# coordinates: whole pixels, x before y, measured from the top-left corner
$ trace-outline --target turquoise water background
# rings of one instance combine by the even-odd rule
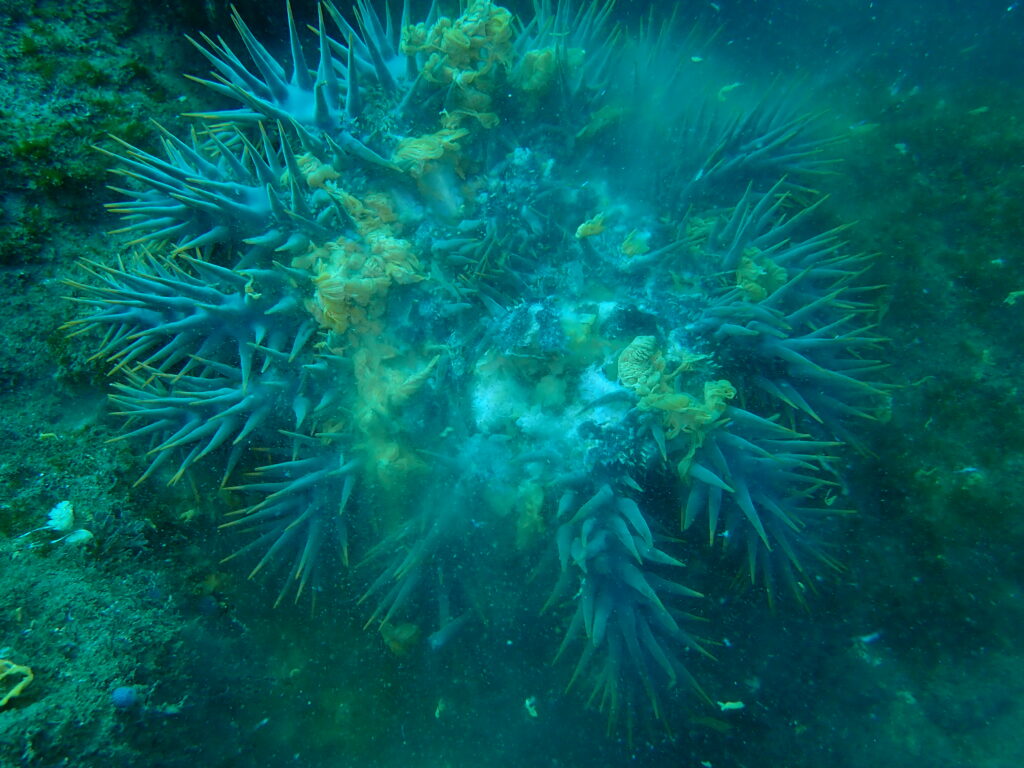
[[[856,514],[843,521],[835,549],[843,570],[820,581],[804,607],[725,584],[697,612],[713,627],[714,661],[699,659],[692,668],[714,703],[683,697],[673,738],[657,727],[626,733],[565,688],[566,672],[551,665],[559,634],[494,624],[457,635],[436,654],[420,644],[397,653],[378,633],[363,631],[364,616],[344,589],[317,595],[318,604],[272,606],[276,588],[245,579],[249,569],[220,561],[238,547],[218,526],[229,506],[197,478],[170,489],[159,481],[132,485],[146,464],[140,444],[108,441],[121,430],[108,405],[109,383],[89,347],[59,328],[79,311],[65,299],[79,259],[112,262],[118,252],[107,170],[111,133],[140,146],[156,146],[153,120],[184,136],[182,113],[210,108],[211,94],[181,76],[209,69],[182,36],[202,30],[234,40],[227,10],[221,3],[0,2],[0,578],[0,658],[33,668],[34,680],[0,711],[0,765],[416,766],[714,766],[1010,768],[1024,763],[1023,565],[1024,429],[1020,385],[1024,371],[1024,228],[1020,202],[1024,197],[1024,9],[1011,2],[681,2],[679,13],[715,39],[709,48],[747,88],[782,83],[805,92],[828,134],[841,136],[836,173],[820,181],[826,221],[853,224],[845,235],[855,251],[878,254],[866,281],[878,286],[878,329],[885,338],[892,414],[858,429],[859,449],[844,452],[839,476]],[[49,533],[22,535],[47,523],[47,512],[64,499],[95,538],[82,546],[51,545]],[[237,8],[268,48],[284,47],[283,6],[243,1]],[[494,587],[513,615],[533,594],[527,575]],[[633,26],[669,4],[620,2],[616,17]],[[139,700],[118,707],[112,693],[127,685]],[[296,15],[315,24],[315,11],[295,4]]]

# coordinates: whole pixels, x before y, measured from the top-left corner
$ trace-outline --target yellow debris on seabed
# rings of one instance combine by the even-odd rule
[[[456,155],[460,150],[459,140],[470,133],[464,128],[444,128],[433,134],[402,139],[397,146],[393,154],[392,161],[400,168],[408,172],[415,178],[421,178],[432,166],[434,161],[440,160],[446,153]]]
[[[604,231],[605,227],[604,221],[605,217],[605,213],[600,213],[580,224],[575,233],[576,239],[581,239],[598,235]]]
[[[6,706],[12,699],[21,695],[34,678],[32,669],[26,666],[19,665],[5,659],[0,659],[0,691],[3,695],[0,699],[0,708]],[[21,678],[14,681],[8,681],[8,678]]]
[[[708,380],[703,383],[703,398],[681,390],[680,376],[693,370],[694,366],[707,357],[683,350],[678,352],[679,364],[672,370],[668,370],[666,359],[653,336],[637,336],[620,354],[617,361],[618,380],[637,395],[637,408],[659,414],[664,440],[671,440],[682,434],[689,436],[689,447],[676,466],[679,476],[685,480],[694,455],[703,442],[704,436],[722,417],[730,401],[737,396],[737,389],[727,380]]]
[[[748,248],[744,251],[736,270],[736,286],[741,292],[746,300],[753,302],[759,302],[764,300],[787,282],[789,276],[785,268],[777,264],[769,257],[756,248]]]
[[[649,241],[651,236],[649,232],[633,229],[626,237],[620,247],[620,252],[627,257],[632,257],[642,255],[646,253],[650,250]]]

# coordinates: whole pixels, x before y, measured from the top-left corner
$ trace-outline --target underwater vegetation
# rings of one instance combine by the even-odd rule
[[[503,618],[488,583],[523,584],[538,597],[525,620],[556,629],[552,671],[618,725],[679,723],[678,697],[708,697],[690,670],[698,657],[713,655],[712,628],[700,623],[701,590],[738,580],[774,600],[804,601],[821,575],[840,566],[830,550],[845,506],[835,459],[886,406],[867,256],[848,251],[841,228],[821,228],[814,179],[834,166],[830,138],[819,134],[814,116],[777,87],[750,99],[700,73],[701,45],[671,16],[628,29],[615,22],[613,2],[537,1],[524,19],[492,2],[472,0],[451,15],[357,0],[350,16],[328,1],[308,34],[287,8],[288,52],[270,51],[235,13],[237,40],[193,39],[211,73],[194,77],[224,105],[196,115],[189,135],[162,134],[159,154],[120,140],[103,148],[114,160],[125,251],[109,263],[87,262],[73,288],[84,313],[68,323],[108,369],[124,439],[145,447],[148,464],[138,481],[177,483],[194,475],[215,476],[234,510],[224,527],[240,539],[235,559],[273,586],[274,600],[317,601],[324,590],[350,589],[367,623],[398,651],[418,639],[431,648]]]

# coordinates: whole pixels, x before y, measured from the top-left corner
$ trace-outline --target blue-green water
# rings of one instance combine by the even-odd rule
[[[684,3],[661,34],[668,4],[627,2],[568,22],[550,7],[512,6],[506,41],[500,5],[438,6],[411,76],[400,66],[391,87],[356,41],[361,101],[313,130],[263,116],[266,144],[254,119],[180,115],[237,108],[232,99],[181,76],[208,77],[212,64],[182,37],[187,33],[223,64],[227,45],[265,83],[222,6],[92,3],[3,5],[3,159],[0,513],[0,657],[0,698],[19,689],[0,710],[0,765],[346,765],[1017,766],[1021,761],[1019,370],[1022,335],[1020,11],[1011,3]],[[291,77],[285,9],[245,2],[240,15]],[[242,193],[196,177],[248,173],[262,157],[274,168],[244,193],[251,215],[211,208]],[[167,177],[154,119],[197,151]],[[293,7],[310,70],[319,62],[315,8]],[[126,200],[159,206],[133,234],[117,234]],[[338,78],[348,77],[344,34],[327,12]],[[225,277],[173,249],[198,237],[192,256],[242,277]],[[148,257],[126,241],[184,222],[183,229],[148,238]],[[316,144],[342,127],[358,148]],[[338,3],[360,39],[374,25]],[[292,214],[266,210],[264,194],[277,194]],[[240,133],[201,133],[232,118]],[[293,91],[288,110],[313,108]],[[478,45],[442,37],[454,27]]]

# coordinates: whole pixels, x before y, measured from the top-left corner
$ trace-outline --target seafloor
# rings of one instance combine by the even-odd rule
[[[208,95],[180,75],[206,71],[182,34],[231,31],[223,3],[2,1],[0,18],[0,658],[33,668],[34,681],[0,710],[0,766],[533,766],[622,765],[874,768],[885,766],[1007,768],[1024,764],[1024,567],[1018,553],[1024,548],[1024,420],[1019,383],[1024,372],[1024,302],[1013,299],[1024,287],[1024,106],[1019,49],[1024,9],[977,10],[970,3],[755,3],[719,8],[734,58],[796,79],[827,80],[814,99],[844,138],[840,172],[822,182],[826,218],[857,223],[845,233],[855,250],[878,254],[869,281],[886,286],[879,314],[892,388],[891,418],[861,428],[862,448],[845,455],[843,475],[859,511],[842,526],[841,575],[823,582],[804,609],[740,592],[722,601],[743,603],[742,625],[721,605],[705,609],[727,641],[699,671],[707,687],[743,698],[743,710],[694,707],[688,727],[674,738],[605,736],[605,719],[548,675],[548,650],[510,648],[498,659],[456,644],[443,655],[390,653],[344,597],[310,614],[308,604],[272,606],[272,595],[233,563],[219,564],[236,546],[216,529],[226,504],[197,494],[189,485],[132,484],[147,462],[138,445],[108,441],[121,427],[108,412],[103,366],[58,328],[76,311],[64,298],[78,259],[111,260],[116,220],[104,210],[107,158],[90,148],[114,134],[146,147],[155,140],[151,120],[178,129],[178,113],[202,106]],[[80,547],[46,543],[50,536],[20,536],[45,524],[49,510],[65,499],[95,538]],[[283,11],[251,2],[241,11],[262,31]],[[111,692],[130,685],[141,702],[119,707]],[[522,706],[528,697],[538,698],[536,718]],[[624,13],[638,15],[639,3],[622,3]]]

